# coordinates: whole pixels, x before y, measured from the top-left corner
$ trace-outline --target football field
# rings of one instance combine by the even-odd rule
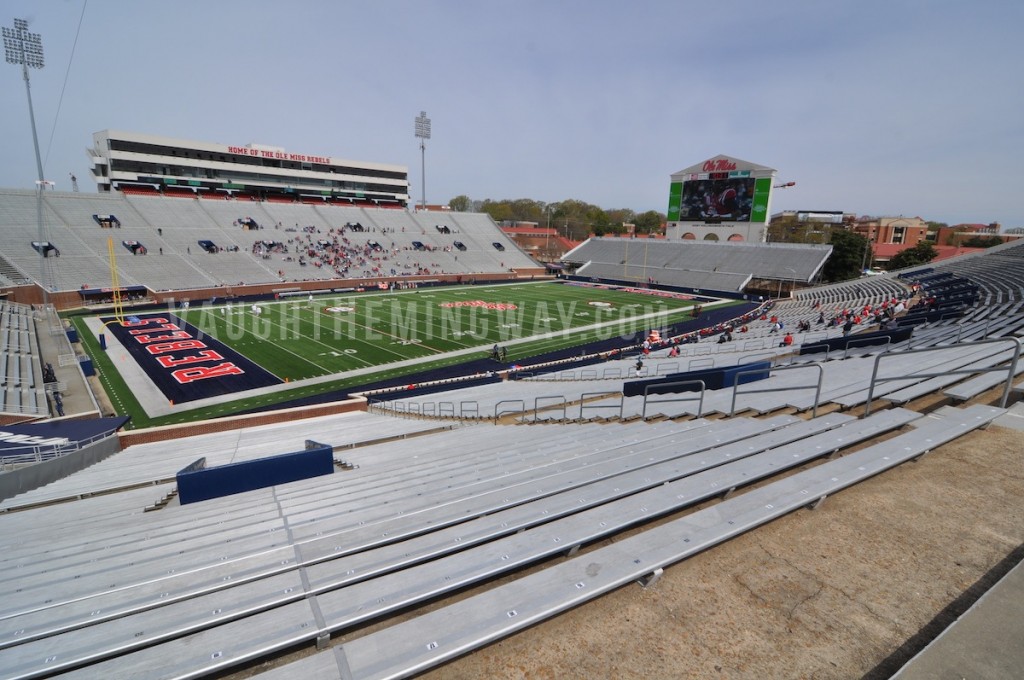
[[[369,292],[333,296],[295,297],[253,304],[224,304],[173,311],[177,316],[283,380],[294,381],[417,359],[436,365],[435,360],[450,358],[452,363],[491,356],[495,344],[503,349],[508,361],[617,336],[627,339],[636,333],[688,318],[695,301],[688,296],[553,282],[502,285],[425,288],[414,290]]]
[[[530,365],[533,357],[602,340],[617,348],[638,342],[637,334],[690,320],[695,304],[711,310],[743,303],[671,292],[575,282],[546,281],[391,290],[367,290],[335,294],[295,294],[258,302],[225,300],[191,306],[180,304],[130,315],[123,326],[109,316],[75,316],[74,323],[98,365],[100,382],[117,411],[132,416],[132,428],[183,422],[293,402],[440,369],[491,358],[497,348],[500,361],[465,369],[472,372]],[[110,350],[101,350],[98,340],[104,332],[110,337]]]

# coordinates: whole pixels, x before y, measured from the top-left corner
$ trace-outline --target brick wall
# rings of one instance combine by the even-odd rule
[[[278,410],[255,414],[209,420],[192,423],[157,427],[117,433],[122,448],[132,445],[180,438],[309,418],[367,410],[366,400],[361,397],[347,400],[305,407]]]

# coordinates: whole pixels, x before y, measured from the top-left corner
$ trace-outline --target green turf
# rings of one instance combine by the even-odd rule
[[[229,345],[280,378],[302,379],[418,358],[426,359],[457,351],[478,350],[467,358],[486,356],[493,344],[508,344],[509,359],[536,354],[597,339],[631,335],[634,331],[661,326],[690,308],[692,302],[624,292],[544,283],[536,284],[467,287],[333,297],[295,298],[259,304],[263,311],[257,318],[248,305],[195,308],[178,314],[204,332]],[[467,305],[477,302],[515,306],[504,310]],[[347,312],[328,312],[331,307],[353,309]],[[586,331],[581,328],[597,324],[601,327]],[[606,307],[593,306],[594,302],[610,305]]]
[[[233,413],[253,407],[346,388],[430,369],[488,357],[495,343],[505,348],[509,362],[564,348],[616,337],[628,338],[637,331],[657,328],[688,318],[692,301],[614,290],[566,285],[554,281],[490,286],[469,286],[331,296],[295,297],[259,303],[260,315],[253,314],[251,304],[200,306],[174,313],[280,378],[291,382],[354,371],[361,374],[304,386],[286,392],[243,398],[228,404],[194,409],[154,419],[145,415],[119,377],[104,375],[115,368],[97,347],[90,347],[113,401],[132,415],[134,427],[190,421]],[[93,342],[92,335],[79,325],[80,337]]]

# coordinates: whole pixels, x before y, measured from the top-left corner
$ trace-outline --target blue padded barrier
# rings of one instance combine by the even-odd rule
[[[738,373],[750,371],[761,371],[740,376],[738,385],[769,378],[772,364],[769,360],[728,367],[707,369],[670,374],[656,378],[626,382],[623,387],[623,396],[629,397],[647,394],[658,394],[700,390],[695,381],[703,381],[706,390],[713,390],[733,387]],[[675,384],[681,382],[687,383],[682,385]],[[665,384],[664,388],[658,387]]]
[[[307,441],[307,450],[248,461],[243,461],[210,468],[205,468],[205,459],[199,459],[177,473],[176,477],[179,499],[182,505],[263,488],[289,482],[333,473],[333,447]]]

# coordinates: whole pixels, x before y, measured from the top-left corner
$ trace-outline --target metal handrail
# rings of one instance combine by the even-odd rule
[[[824,368],[818,363],[794,365],[764,369],[754,369],[738,372],[734,375],[732,399],[729,416],[731,417],[735,414],[736,400],[739,393],[739,380],[741,376],[751,374],[759,374],[769,370],[769,378],[773,372],[811,368],[817,369],[819,375],[815,386],[816,390],[812,411],[812,417],[816,417],[823,382]],[[812,388],[810,384],[787,387],[774,386],[768,389],[760,389],[744,390],[742,394],[750,394],[798,390]]]
[[[779,355],[775,352],[765,352],[760,354],[754,354],[745,356],[741,359],[745,363],[753,363],[759,361],[769,361],[774,364]]]
[[[984,368],[945,370],[939,373],[912,373],[882,378],[878,378],[878,370],[882,359],[888,357],[898,357],[902,359],[908,355],[940,351],[947,348],[935,348],[913,349],[900,352],[888,352],[878,355],[875,359],[863,417],[867,417],[870,413],[876,383],[919,378],[931,378],[962,374],[971,375],[1006,370],[1008,374],[999,406],[1004,409],[1008,401],[1016,371],[1016,367],[1021,354],[1022,342],[1019,338],[1007,337],[982,340],[964,344],[959,347],[972,347],[989,344],[1010,343],[1015,347],[1015,352],[1007,367],[995,366]]]
[[[618,408],[619,412],[619,418],[622,418],[624,399],[621,392],[586,392],[581,394],[580,399],[580,412],[579,419],[583,420],[584,411],[588,409],[601,409]],[[589,397],[616,395],[617,393],[619,397],[619,403],[615,405],[587,404],[586,402]]]
[[[695,358],[689,361],[687,365],[687,371],[699,370],[703,368],[713,368],[715,364],[715,360],[711,356],[704,359],[697,359]]]
[[[558,399],[561,407],[562,417],[563,421],[566,416],[565,395],[541,395],[534,398],[533,415],[533,421],[537,423],[540,406],[540,400],[545,399]]]
[[[697,417],[701,416],[703,409],[703,405],[706,388],[706,383],[702,380],[690,380],[667,383],[659,383],[646,385],[644,389],[644,399],[642,413],[642,418],[646,419],[646,412],[648,403],[652,404],[671,403],[689,401],[698,401]],[[699,385],[700,389],[698,397],[680,397],[668,399],[654,400],[649,400],[650,390],[654,388],[676,387],[685,385]]]
[[[501,416],[512,413],[525,413],[526,411],[525,400],[521,399],[512,399],[510,400],[501,400],[495,404],[494,416],[493,418],[496,424]],[[519,404],[520,408],[517,410],[505,410],[499,411],[499,407],[504,404]]]
[[[843,359],[848,358],[850,349],[855,346],[858,339],[856,336],[850,339],[844,345],[843,351],[844,349]],[[875,346],[875,343],[869,341],[877,340],[879,338],[860,338],[864,344],[862,346],[868,347]],[[883,352],[888,351],[888,348],[892,345],[891,336],[887,336],[882,346],[887,349],[882,350]]]
[[[660,376],[663,375],[670,375],[679,372],[679,362],[671,362],[669,363],[661,363],[657,364],[656,375]]]

